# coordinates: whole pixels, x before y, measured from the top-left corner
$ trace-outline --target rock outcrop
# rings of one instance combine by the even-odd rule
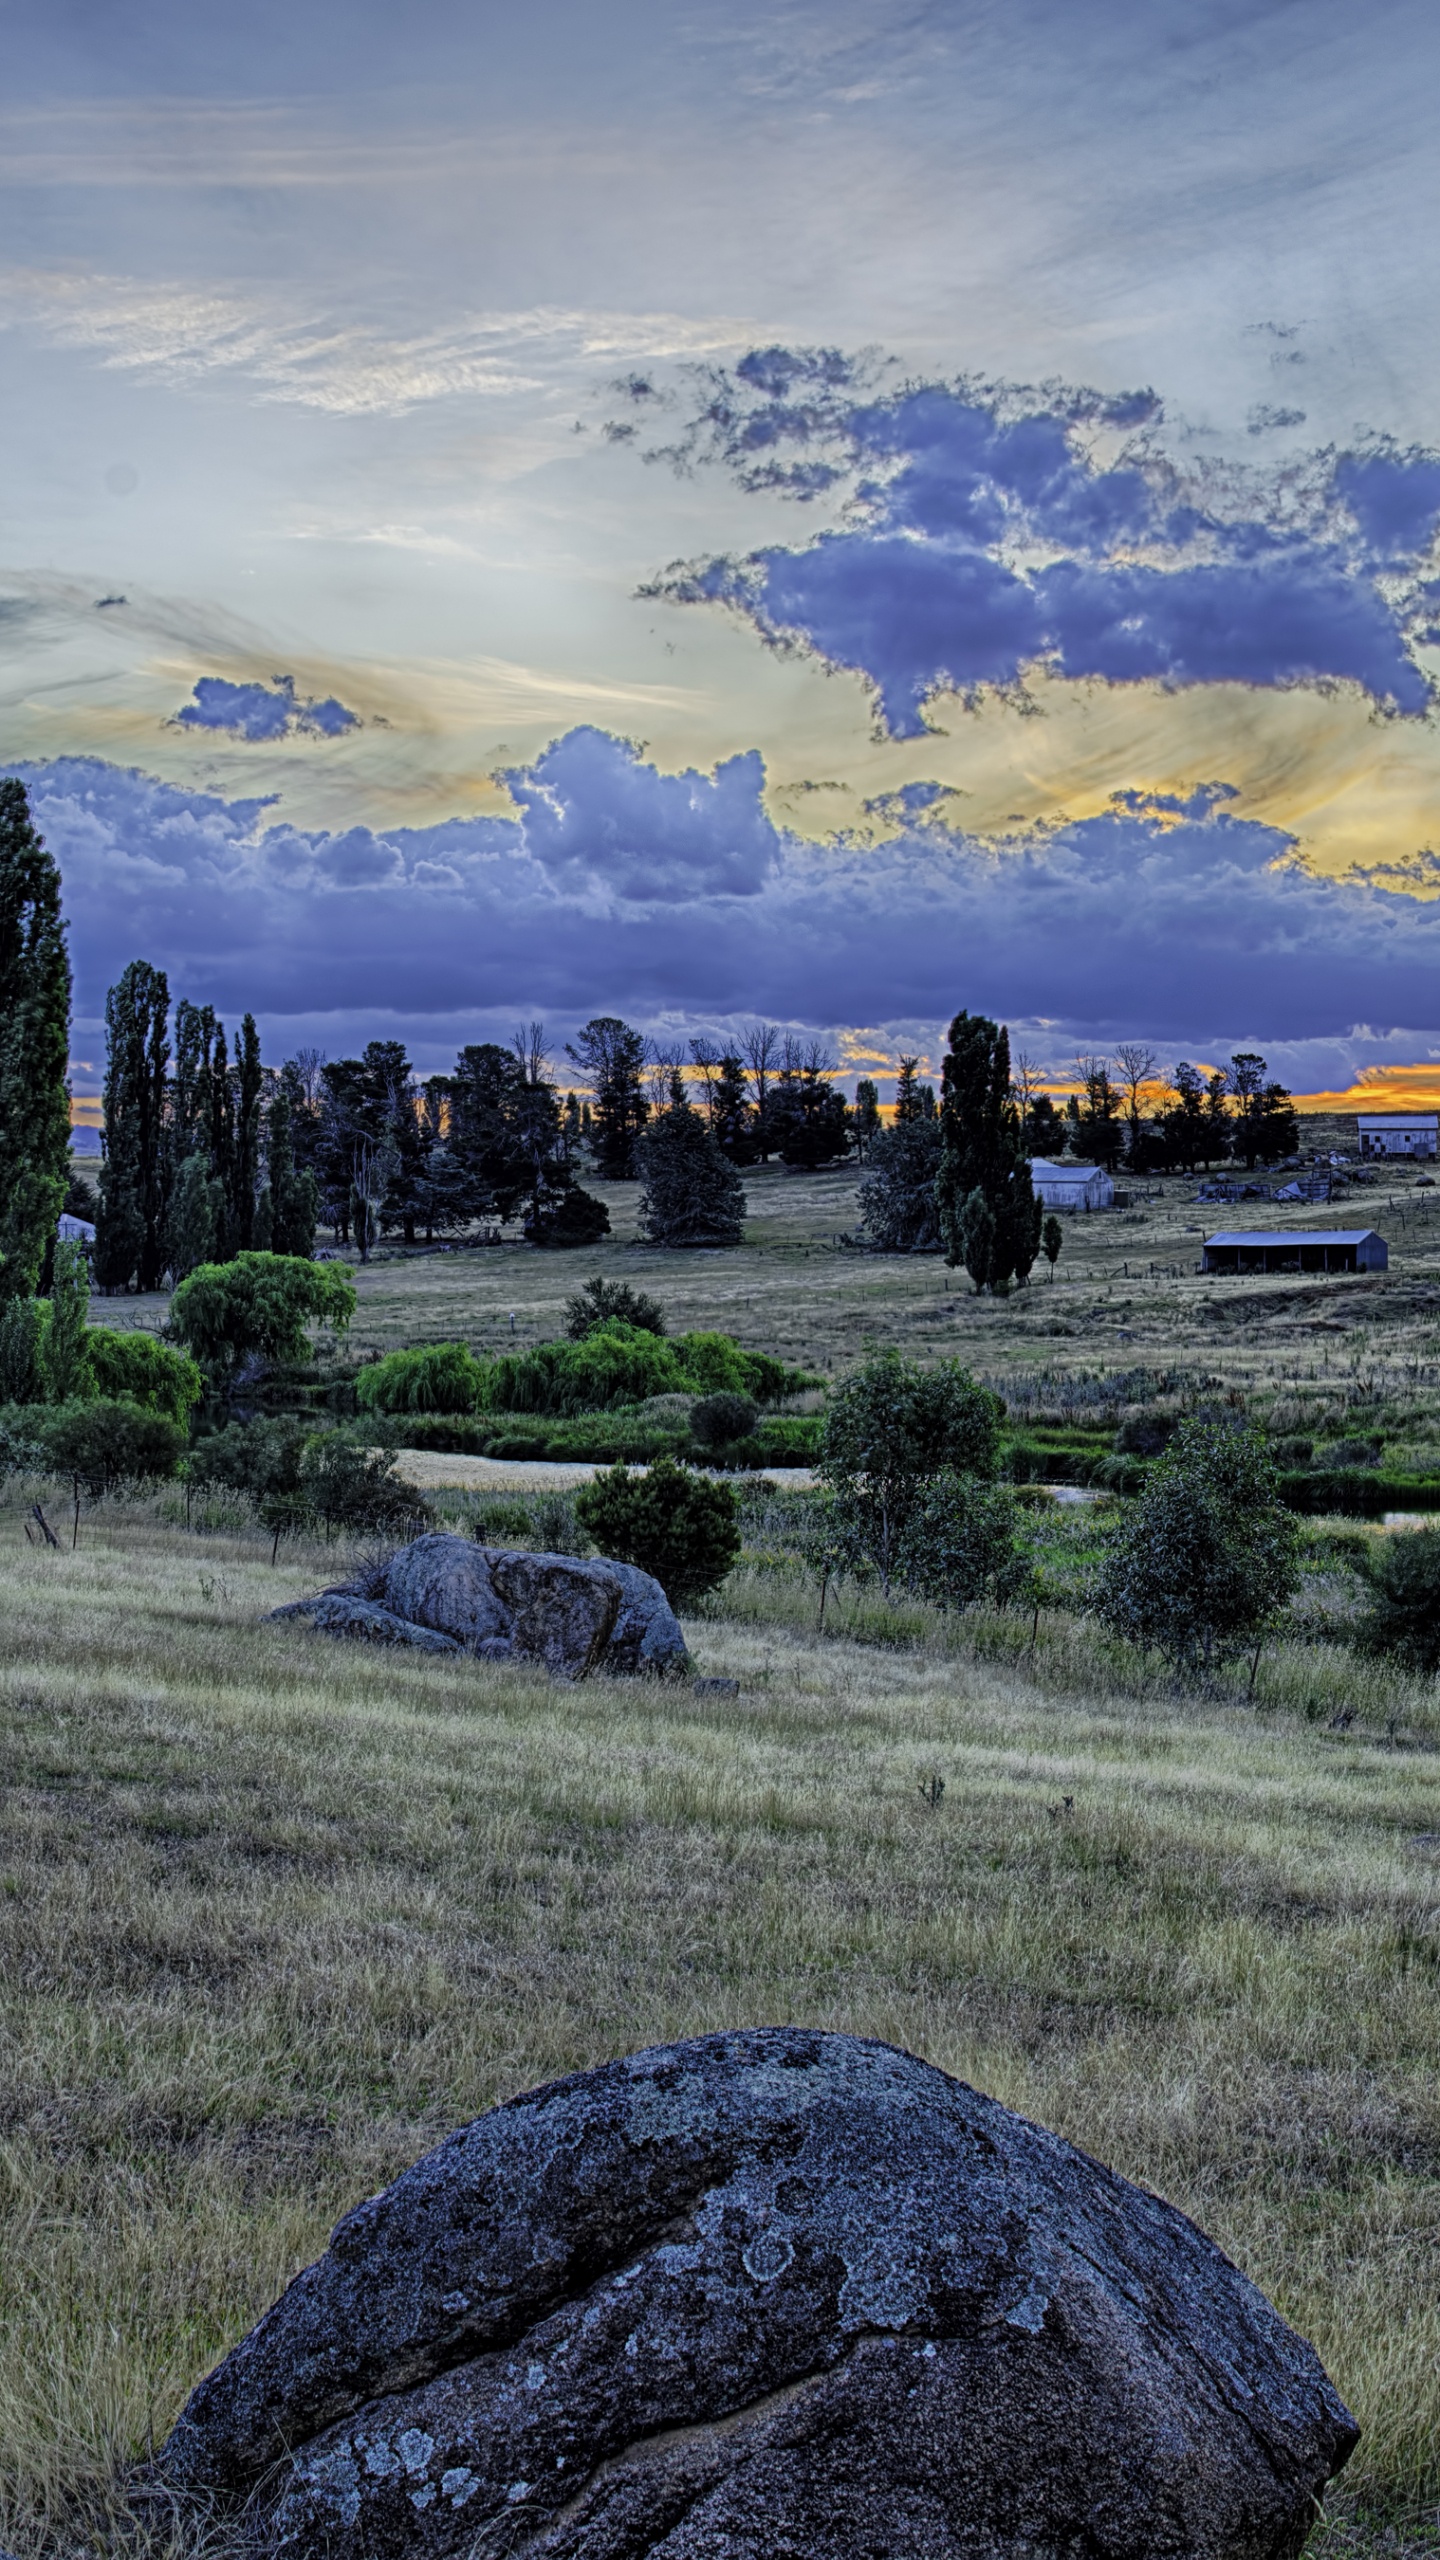
[[[443,2560],[471,2553],[532,2560],[1077,2560],[1293,2560],[1357,2431],[1311,2350],[1194,2224],[1056,2138],[906,2053],[851,2037],[778,2030],[717,2035],[641,2054],[523,2095],[464,2128],[337,2226],[327,2251],[196,2390],[159,2459],[173,2488],[244,2500],[256,2549],[295,2560]]]
[[[327,1633],[414,1645],[430,1651],[462,1651],[486,1660],[537,1660],[562,1679],[580,1679],[595,1671],[616,1673],[665,1672],[683,1668],[688,1658],[683,1634],[659,1582],[632,1566],[616,1562],[491,1548],[452,1534],[430,1533],[409,1543],[365,1578],[273,1612],[275,1618],[303,1617]]]

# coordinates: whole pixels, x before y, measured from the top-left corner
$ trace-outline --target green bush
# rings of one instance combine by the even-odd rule
[[[673,1344],[640,1327],[609,1319],[579,1340],[539,1344],[530,1352],[502,1355],[490,1365],[487,1399],[493,1409],[511,1412],[574,1415],[638,1403],[654,1395],[688,1388],[692,1383]]]
[[[1297,1527],[1278,1499],[1278,1480],[1265,1443],[1251,1426],[1194,1417],[1182,1422],[1127,1518],[1110,1537],[1090,1595],[1094,1614],[1107,1631],[1159,1653],[1177,1669],[1207,1680],[1228,1655],[1259,1641],[1294,1591],[1299,1572]]]
[[[464,1344],[456,1342],[398,1350],[362,1368],[354,1385],[359,1410],[398,1414],[472,1415],[485,1405],[489,1365],[477,1362]]]
[[[691,1409],[689,1420],[691,1435],[702,1450],[716,1450],[749,1438],[758,1418],[758,1408],[753,1399],[740,1392],[722,1390],[702,1397]]]
[[[15,1296],[0,1306],[0,1404],[30,1405],[44,1402],[46,1390],[45,1342],[50,1320],[50,1302],[38,1298]]]
[[[1410,1669],[1431,1676],[1440,1668],[1440,1530],[1429,1528],[1400,1532],[1381,1541],[1361,1560],[1361,1570],[1370,1587],[1371,1606],[1355,1633],[1361,1651],[1392,1657]]]
[[[928,1480],[945,1472],[990,1481],[997,1472],[1002,1402],[953,1360],[925,1370],[893,1350],[870,1355],[833,1395],[824,1420],[818,1469],[833,1495],[838,1526],[852,1558],[873,1566],[887,1595],[892,1578],[900,1571],[907,1526],[920,1509]]]
[[[242,1424],[236,1423],[199,1441],[189,1453],[186,1469],[187,1480],[197,1487],[219,1488],[240,1494],[263,1518],[276,1501],[288,1501],[299,1492],[301,1457],[312,1434],[303,1421],[279,1417]]]
[[[623,1409],[615,1412],[584,1415],[552,1425],[544,1437],[543,1454],[555,1461],[609,1463],[624,1459],[642,1462],[664,1455],[677,1454],[689,1446],[688,1424],[657,1423],[634,1410]]]
[[[1028,1558],[1016,1550],[1017,1518],[1013,1493],[1006,1486],[947,1471],[927,1480],[906,1524],[899,1560],[899,1578],[907,1589],[942,1609],[962,1611],[980,1604],[1010,1605],[1030,1595],[1034,1572]]]
[[[604,1324],[615,1321],[662,1336],[668,1331],[661,1303],[644,1293],[633,1290],[627,1282],[608,1280],[596,1274],[566,1304],[566,1333],[571,1340],[581,1340]]]
[[[185,1449],[185,1433],[181,1426],[164,1414],[144,1410],[128,1400],[102,1397],[68,1403],[45,1411],[38,1434],[50,1467],[93,1499],[124,1485],[137,1485],[173,1477]]]
[[[162,1414],[186,1430],[203,1392],[203,1379],[196,1361],[144,1331],[91,1327],[85,1336],[91,1369],[101,1397],[126,1398],[146,1410]]]
[[[431,1507],[419,1492],[391,1474],[392,1451],[365,1446],[341,1433],[333,1432],[308,1438],[300,1460],[298,1493],[306,1511],[330,1533],[338,1529],[375,1534],[413,1535],[432,1518]]]
[[[735,1497],[730,1489],[661,1457],[641,1476],[631,1475],[624,1463],[598,1476],[575,1499],[575,1513],[602,1555],[633,1564],[656,1578],[675,1607],[684,1607],[720,1585],[739,1555],[741,1542]]]
[[[1307,1516],[1335,1515],[1377,1518],[1392,1510],[1422,1512],[1440,1509],[1440,1480],[1391,1476],[1368,1470],[1316,1470],[1286,1470],[1277,1477],[1279,1498],[1291,1512]]]
[[[395,1417],[400,1441],[409,1448],[447,1454],[483,1455],[490,1452],[503,1417],[468,1418],[462,1415],[423,1413],[406,1413]]]

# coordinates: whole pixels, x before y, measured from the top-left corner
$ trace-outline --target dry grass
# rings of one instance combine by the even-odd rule
[[[1434,2549],[1421,2518],[1440,2493],[1440,2088],[1440,1861],[1417,1837],[1440,1830],[1440,1760],[1289,1715],[1107,1690],[1060,1628],[1032,1666],[921,1628],[907,1650],[812,1637],[783,1598],[692,1630],[702,1668],[739,1676],[738,1700],[628,1684],[563,1689],[509,1669],[384,1659],[258,1622],[265,1609],[333,1572],[333,1553],[268,1565],[268,1545],[242,1535],[192,1539],[144,1511],[100,1513],[72,1557],[25,1546],[14,1503],[0,1521],[0,1705],[8,1780],[0,1854],[0,2478],[0,2538],[25,2556],[106,2546],[98,2516],[117,2475],[169,2422],[194,2377],[322,2244],[331,2219],[449,2128],[513,2089],[648,2041],[734,2023],[787,2019],[889,2036],[1044,2120],[1194,2212],[1312,2338],[1367,2429],[1332,2552]]]

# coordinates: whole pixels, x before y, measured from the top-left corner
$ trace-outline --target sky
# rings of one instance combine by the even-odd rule
[[[1042,1068],[1138,1039],[1166,1066],[1258,1048],[1296,1093],[1440,1102],[1440,273],[1432,122],[1440,22],[1415,0],[871,0],[698,0],[288,2],[206,13],[165,0],[10,0],[0,121],[0,761],[22,776],[64,876],[76,973],[75,1092],[99,1089],[106,985],[137,955],[166,968],[175,995],[258,1016],[267,1057],[400,1035],[423,1073],[539,1017],[556,1052],[591,1013],[620,1013],[669,1041],[766,1018],[825,1038],[852,1072],[937,1054],[954,1010],[989,1011]]]

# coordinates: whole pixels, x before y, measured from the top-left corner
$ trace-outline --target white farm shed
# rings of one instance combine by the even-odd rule
[[[1361,1157],[1435,1158],[1437,1152],[1437,1132],[1440,1128],[1440,1116],[1433,1113],[1358,1114],[1358,1144]]]
[[[1031,1179],[1034,1192],[1047,1208],[1074,1212],[1110,1209],[1114,1203],[1114,1184],[1109,1174],[1097,1165],[1078,1163],[1060,1163],[1037,1158],[1031,1161]]]

